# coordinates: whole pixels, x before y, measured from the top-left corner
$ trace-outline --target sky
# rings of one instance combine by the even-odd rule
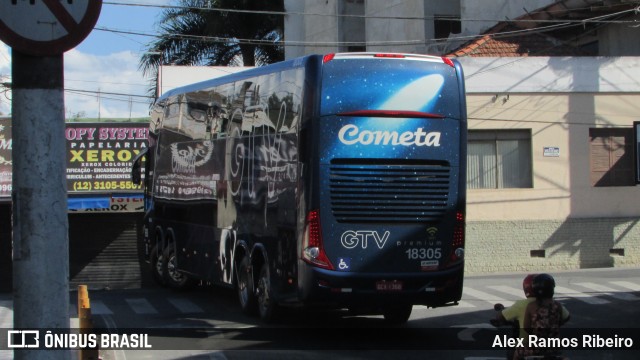
[[[172,0],[104,0],[97,24],[90,34],[77,47],[64,53],[65,101],[65,114],[67,118],[78,116],[90,118],[133,118],[149,116],[149,100],[140,96],[146,96],[151,85],[151,79],[145,78],[138,68],[139,60],[146,50],[148,45],[156,39],[151,36],[125,35],[99,29],[111,29],[136,33],[157,34],[157,24],[163,9],[157,6],[132,6],[132,4],[157,5],[169,5]],[[11,82],[11,49],[0,41],[0,83]],[[0,116],[11,114],[10,92],[5,93],[0,86]],[[126,94],[115,95],[105,93]]]

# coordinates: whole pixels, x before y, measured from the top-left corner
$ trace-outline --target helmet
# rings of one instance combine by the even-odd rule
[[[529,274],[524,278],[522,286],[526,297],[530,297],[534,296],[532,289],[533,280],[537,274]]]
[[[533,280],[532,287],[533,295],[537,298],[550,298],[554,296],[555,280],[551,275],[547,274],[540,274],[535,276]]]

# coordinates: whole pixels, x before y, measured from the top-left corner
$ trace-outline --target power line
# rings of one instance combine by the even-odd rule
[[[286,46],[323,46],[352,45],[361,45],[365,44],[373,46],[392,45],[398,45],[421,44],[426,40],[407,40],[391,41],[369,42],[323,42],[301,41],[285,41],[281,40],[277,41],[270,40],[250,39],[226,38],[222,37],[199,35],[173,34],[153,34],[114,29],[102,27],[95,27],[94,30],[116,33],[142,36],[158,38],[162,38],[169,37],[221,43],[237,43],[257,45]]]
[[[148,82],[147,84],[134,83],[114,82],[103,81],[91,80],[85,80],[71,79],[65,78],[65,82],[77,82],[90,83],[101,84],[120,85],[139,86],[143,86],[147,87],[149,86]]]
[[[64,91],[70,92],[78,94],[91,94],[91,96],[100,95],[110,95],[127,97],[132,98],[155,99],[155,97],[146,95],[141,95],[121,93],[99,91],[91,90],[75,89],[65,88]]]
[[[82,94],[90,93],[94,95],[99,94],[130,97],[149,99],[155,99],[155,97],[147,95],[142,95],[122,93],[113,92],[109,92],[90,90],[79,89],[67,88],[63,88],[63,91],[72,92]],[[2,83],[1,85],[7,90],[11,89],[11,83]]]
[[[377,19],[388,20],[430,20],[439,19],[440,17],[435,15],[427,16],[394,16],[374,15],[327,13],[313,13],[307,12],[285,11],[249,10],[208,7],[194,7],[175,5],[147,4],[131,2],[125,3],[105,1],[103,4],[108,5],[142,7],[149,7],[163,9],[169,9],[234,13],[255,14],[259,15],[296,16],[313,16],[324,17],[347,18]],[[543,19],[539,20],[533,19],[516,19],[508,21],[515,22],[535,22],[539,23],[544,22],[548,23],[559,22],[583,23],[583,20],[563,20]],[[501,22],[505,19],[460,18],[461,21],[478,22]],[[629,21],[621,20],[619,21],[611,21],[611,23],[632,23],[637,24],[637,21]],[[589,10],[592,8],[587,6],[571,9],[574,10]],[[544,13],[554,15],[555,11],[543,11]],[[558,10],[557,13],[565,13],[567,10]],[[617,6],[628,6],[628,4],[621,4]],[[537,14],[542,12],[532,12],[531,14]],[[631,11],[637,11],[640,9],[636,8]],[[636,1],[639,5],[640,1]]]
[[[594,116],[594,111],[570,111],[559,109],[535,108],[519,106],[516,105],[508,108],[508,110],[523,113],[527,113],[531,115],[542,114],[552,116],[568,114],[584,116]],[[468,119],[506,121],[518,121],[527,122],[530,120],[518,119],[503,120],[491,118],[482,118],[474,117],[473,114],[479,112],[487,112],[491,111],[498,112],[502,112],[506,108],[501,108],[499,109],[491,106],[493,104],[487,104],[485,100],[476,99],[474,103],[467,99],[467,112],[472,115],[468,115]],[[636,115],[628,112],[608,112],[604,113],[599,111],[597,116],[608,117],[636,117]],[[476,97],[490,96],[490,93],[475,93]],[[556,122],[563,125],[566,122]],[[531,120],[533,123],[535,120]]]
[[[476,75],[487,72],[493,71],[504,66],[507,66],[512,64],[523,60],[528,57],[516,57],[513,61],[493,67],[481,70],[478,71],[472,74],[465,75],[465,78],[470,78]],[[639,7],[632,10],[628,10],[620,12],[613,14],[609,14],[593,18],[593,19],[598,18],[617,16],[620,16],[625,13],[630,11],[639,12],[640,7]],[[563,44],[558,44],[553,46],[546,49],[541,50],[541,52],[548,51]],[[606,24],[600,24],[594,29],[598,29]],[[583,33],[576,37],[576,39],[586,35]],[[490,36],[493,34],[487,34],[484,36]],[[530,55],[535,55],[534,53]]]
[[[511,122],[530,123],[543,124],[566,125],[593,126],[599,124],[597,121],[592,123],[580,122],[573,122],[569,121],[565,122],[555,121],[533,120],[504,119],[496,118],[467,117],[468,120],[486,121],[505,122]],[[634,125],[629,125],[620,124],[615,127],[631,127]],[[575,112],[568,111],[567,114],[574,114]],[[485,130],[483,129],[469,129],[472,130]]]
[[[310,46],[323,47],[346,46],[386,46],[415,45],[438,42],[445,40],[449,42],[462,41],[468,41],[487,36],[502,38],[527,34],[538,33],[589,24],[640,24],[635,20],[603,20],[620,16],[630,12],[640,12],[640,6],[633,9],[628,9],[618,12],[581,20],[542,20],[526,19],[506,20],[510,23],[527,22],[534,22],[546,25],[532,28],[483,34],[462,36],[451,36],[447,38],[441,38],[387,41],[354,41],[346,42],[328,41],[324,42],[312,41],[303,41],[244,39],[198,35],[176,34],[152,34],[141,32],[100,27],[95,27],[95,30],[121,34],[159,38],[170,37],[203,41],[225,43],[237,43],[264,46]],[[108,2],[104,4],[116,5],[190,9],[198,10],[283,15],[291,14],[308,15],[317,15],[306,13],[284,12],[226,9],[185,7],[168,5],[157,5],[126,3],[116,3]],[[370,17],[371,18],[379,18],[405,20],[409,19],[426,20],[431,17],[379,17]],[[501,22],[505,20],[473,19],[475,21],[490,21]],[[334,14],[330,16],[352,16],[341,14]],[[463,21],[470,21],[470,18]]]
[[[513,36],[519,36],[523,34],[534,34],[582,25],[568,22],[553,25],[543,26],[527,29],[507,31],[488,34],[484,34],[463,36],[451,36],[445,39],[434,38],[430,39],[399,40],[385,41],[350,41],[346,42],[334,41],[298,41],[282,40],[274,41],[270,40],[248,39],[229,38],[199,35],[171,34],[153,34],[114,29],[102,27],[95,27],[94,30],[116,33],[142,36],[158,38],[171,37],[203,41],[225,43],[237,43],[268,46],[309,46],[324,47],[347,46],[385,46],[416,45],[430,43],[438,43],[444,40],[451,42],[456,41],[468,41],[488,36],[496,38],[505,38]]]

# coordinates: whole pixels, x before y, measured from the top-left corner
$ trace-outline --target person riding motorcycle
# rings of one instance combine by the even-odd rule
[[[528,335],[534,335],[540,338],[559,338],[559,328],[571,319],[568,311],[564,306],[554,299],[555,280],[550,274],[540,274],[534,277],[532,285],[532,292],[536,299],[528,304],[525,311],[523,326]],[[560,349],[555,348],[535,347],[529,347],[525,341],[525,347],[517,348],[514,357],[515,360],[524,359],[528,356],[545,356],[545,358],[561,358]]]
[[[535,301],[535,297],[533,293],[533,280],[537,274],[529,274],[524,278],[522,286],[526,298],[521,300],[517,300],[513,305],[497,313],[495,319],[490,320],[495,327],[511,324],[515,327],[519,327],[519,337],[526,338],[527,334],[524,328],[524,317],[526,309],[529,303]]]

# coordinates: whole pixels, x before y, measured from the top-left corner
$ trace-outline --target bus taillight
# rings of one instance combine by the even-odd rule
[[[453,244],[452,244],[454,248],[460,247],[464,247],[464,236],[465,238],[464,229],[464,215],[461,211],[457,211],[456,214]]]
[[[464,255],[465,231],[465,224],[464,213],[460,211],[456,212],[456,217],[452,245],[452,251],[450,259],[450,262],[456,262],[463,259]]]
[[[379,58],[405,58],[405,55],[401,54],[391,53],[378,53],[374,54],[374,57]]]
[[[302,259],[309,264],[323,268],[333,270],[334,268],[327,256],[324,250],[322,238],[322,234],[320,225],[319,210],[313,210],[308,213],[307,218],[306,230],[304,236],[302,251]]]
[[[443,62],[448,65],[455,68],[455,64],[454,63],[451,59],[446,57],[442,57]]]
[[[331,53],[324,55],[323,59],[323,63],[326,63],[330,61],[335,57],[335,53]]]

